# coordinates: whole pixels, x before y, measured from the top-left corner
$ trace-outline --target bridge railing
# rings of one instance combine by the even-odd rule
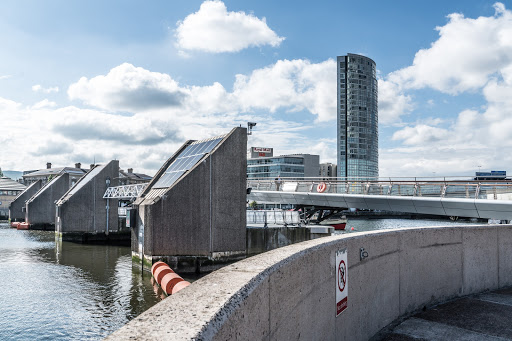
[[[280,225],[295,224],[299,224],[301,221],[301,219],[298,211],[267,210],[248,210],[246,212],[247,224],[265,224],[263,225],[272,224]]]
[[[148,184],[146,182],[141,184],[135,184],[120,186],[108,187],[103,197],[105,199],[133,199],[137,197],[141,194]]]
[[[354,179],[340,178],[286,178],[274,179],[264,178],[247,180],[247,187],[254,190],[313,193],[325,193],[400,196],[411,196],[472,199],[507,200],[512,200],[512,180],[504,180],[480,181],[459,177],[453,178],[443,178],[443,180],[428,178],[358,178]]]

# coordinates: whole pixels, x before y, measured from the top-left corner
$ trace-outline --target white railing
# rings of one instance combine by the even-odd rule
[[[402,196],[431,197],[477,199],[506,200],[512,200],[512,181],[508,180],[481,181],[470,179],[464,179],[460,178],[443,178],[443,180],[429,178],[403,179],[398,178],[360,179],[318,178],[307,178],[303,179],[291,178],[283,178],[279,180],[269,179],[247,179],[247,187],[253,190],[307,193],[327,193]]]
[[[300,215],[298,211],[292,211],[270,210],[247,210],[246,213],[247,220],[247,224],[262,224],[266,225],[268,224],[283,225],[298,224],[301,222]]]
[[[143,191],[147,187],[147,183],[142,184],[137,184],[121,186],[111,187],[107,188],[103,198],[108,199],[130,199],[138,197]]]

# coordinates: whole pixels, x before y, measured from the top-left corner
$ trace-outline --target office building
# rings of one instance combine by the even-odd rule
[[[378,177],[378,88],[376,76],[376,63],[371,59],[357,54],[349,54],[337,57],[337,158],[338,177],[361,178]]]
[[[319,175],[322,179],[327,180],[330,178],[334,178],[337,177],[337,167],[335,164],[329,163],[324,163],[320,164],[320,170]]]
[[[247,179],[265,178],[290,177],[298,178],[311,177],[318,177],[320,169],[319,164],[319,155],[303,154],[289,154],[291,155],[271,156],[261,156],[247,159]],[[263,148],[267,150],[272,148]]]

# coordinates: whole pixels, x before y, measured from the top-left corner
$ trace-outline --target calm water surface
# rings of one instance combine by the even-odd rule
[[[488,222],[480,222],[467,220],[461,220],[453,221],[447,218],[448,219],[366,219],[358,217],[354,218],[349,216],[345,231],[341,231],[340,233],[360,232],[365,231],[386,229],[390,229],[412,227],[439,226],[468,225],[484,225]],[[351,230],[353,226],[354,230]]]
[[[83,245],[64,242],[56,242],[54,232],[40,231],[20,231],[9,228],[8,223],[0,223],[0,340],[96,340],[105,337],[153,305],[160,301],[150,282],[150,275],[146,274],[142,277],[141,272],[132,267],[130,247],[95,245]]]
[[[161,300],[151,284],[150,277],[146,272],[143,278],[139,269],[132,267],[130,247],[96,245],[86,245],[63,242],[56,242],[53,232],[41,231],[20,231],[10,228],[7,223],[0,223],[0,340],[98,340],[110,334],[147,309]],[[349,218],[347,226],[348,234],[354,226],[354,232],[379,229],[426,226],[445,226],[457,224],[476,224],[466,221],[390,219],[379,219],[369,220]]]

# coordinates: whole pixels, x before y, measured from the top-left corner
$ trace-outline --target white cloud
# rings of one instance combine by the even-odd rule
[[[68,91],[68,95],[71,100],[79,99],[87,104],[111,111],[134,111],[176,106],[179,106],[187,95],[169,75],[156,72],[151,72],[142,68],[134,66],[128,63],[124,63],[114,68],[105,76],[101,75],[90,79],[83,77],[76,83],[69,86]]]
[[[449,133],[446,129],[439,128],[426,125],[420,124],[413,127],[406,127],[394,133],[392,139],[395,140],[402,140],[404,144],[409,145],[421,145],[430,144],[442,141],[446,141]]]
[[[495,3],[495,15],[487,17],[466,18],[461,14],[450,14],[446,25],[437,28],[440,37],[430,47],[417,52],[412,65],[389,74],[384,80],[392,85],[389,98],[398,98],[390,103],[400,108],[399,95],[407,96],[407,91],[424,88],[429,88],[455,96],[465,92],[482,94],[487,103],[478,110],[472,109],[462,110],[453,121],[443,117],[419,120],[393,133],[392,140],[399,143],[401,147],[380,151],[381,175],[432,175],[435,171],[436,175],[472,174],[480,164],[485,169],[507,169],[512,161],[512,155],[508,152],[512,146],[512,68],[512,12],[500,3]],[[388,84],[381,83],[378,95],[383,95]],[[380,101],[379,114],[385,113]],[[426,105],[431,107],[435,102],[427,101]]]
[[[187,50],[197,50],[215,53],[224,52],[236,52],[249,47],[256,46],[270,45],[276,48],[285,38],[279,36],[273,31],[268,26],[265,18],[260,19],[251,14],[247,14],[244,12],[228,12],[225,4],[221,1],[204,1],[200,7],[199,11],[188,15],[184,20],[177,23],[176,36],[178,49]]]
[[[14,111],[18,110],[19,107],[21,107],[21,104],[4,98],[0,97],[0,111],[6,112],[10,111]]]
[[[403,173],[412,174],[423,174],[431,172],[437,172],[437,174],[470,174],[477,170],[477,165],[481,165],[488,170],[494,169],[507,170],[512,162],[512,156],[509,152],[512,147],[512,100],[510,96],[512,88],[512,82],[504,82],[491,81],[484,87],[483,92],[488,104],[482,112],[475,110],[465,110],[459,113],[455,121],[448,126],[445,121],[443,128],[433,126],[440,125],[441,120],[433,120],[430,124],[422,123],[406,127],[393,134],[393,140],[402,142],[405,147],[381,153],[383,161],[391,156]],[[388,171],[393,172],[391,167]]]
[[[417,51],[412,65],[392,73],[388,76],[389,80],[406,88],[423,88],[428,87],[453,95],[463,92],[479,90],[488,82],[490,76],[496,74],[501,75],[504,69],[511,66],[512,60],[512,14],[502,3],[495,3],[495,15],[490,17],[466,18],[461,14],[455,13],[448,15],[448,24],[435,28],[439,33],[439,39],[428,48]]]
[[[0,75],[0,80],[7,79],[13,77],[10,75]]]
[[[402,115],[410,113],[413,110],[414,106],[412,99],[410,95],[405,95],[398,84],[384,79],[379,79],[378,84],[378,91],[379,109],[378,114],[380,123],[387,124],[398,121]]]
[[[315,64],[305,60],[283,60],[264,68],[255,70],[249,75],[237,75],[233,92],[229,93],[221,84],[217,82],[210,86],[181,86],[167,74],[152,72],[126,63],[114,68],[105,76],[101,75],[90,79],[84,77],[69,87],[68,94],[71,100],[81,100],[85,103],[99,108],[111,111],[146,112],[164,109],[167,114],[179,117],[183,115],[194,116],[227,112],[249,112],[260,109],[268,110],[272,113],[279,109],[294,111],[307,110],[317,117],[318,122],[334,120],[336,116],[336,63],[330,59],[324,62]]]
[[[321,63],[313,64],[306,60],[281,60],[268,67],[255,70],[249,75],[237,75],[233,93],[241,106],[245,110],[250,110],[256,108],[266,109],[272,112],[283,108],[293,111],[297,111],[305,109],[317,116],[317,121],[328,121],[336,119],[336,65],[333,59]]]
[[[49,93],[56,92],[54,93],[59,92],[59,88],[57,87],[53,87],[45,88],[38,84],[32,86],[32,90],[35,92]]]
[[[31,107],[34,109],[40,109],[49,107],[53,107],[57,106],[56,102],[50,101],[47,99],[45,99],[39,102],[38,102]]]
[[[270,146],[280,153],[316,153],[321,151],[331,158],[335,158],[334,140],[307,138],[307,131],[329,127],[329,123],[321,122],[334,119],[336,110],[335,101],[335,63],[331,60],[316,64],[305,60],[281,61],[245,76],[238,75],[232,92],[228,92],[220,83],[216,82],[208,86],[187,86],[178,84],[170,75],[150,71],[124,63],[105,74],[88,79],[84,77],[68,87],[69,97],[95,107],[86,109],[74,106],[60,107],[54,102],[45,99],[31,106],[0,98],[0,120],[4,123],[4,117],[10,117],[3,126],[8,133],[0,136],[0,142],[5,150],[0,159],[3,168],[17,169],[21,166],[15,160],[24,159],[23,169],[41,168],[48,162],[64,166],[79,162],[86,164],[92,163],[94,158],[99,162],[115,158],[120,159],[122,167],[132,167],[151,174],[188,138],[198,139],[226,133],[235,126],[251,121],[258,122],[257,132],[250,137],[257,145]],[[282,117],[271,112],[279,109],[291,111],[296,110],[309,110],[312,115],[308,123],[296,120],[296,114]],[[249,95],[253,91],[259,95],[259,99],[251,99]],[[314,127],[310,123],[315,119],[320,122]],[[14,133],[24,130],[24,134]]]

